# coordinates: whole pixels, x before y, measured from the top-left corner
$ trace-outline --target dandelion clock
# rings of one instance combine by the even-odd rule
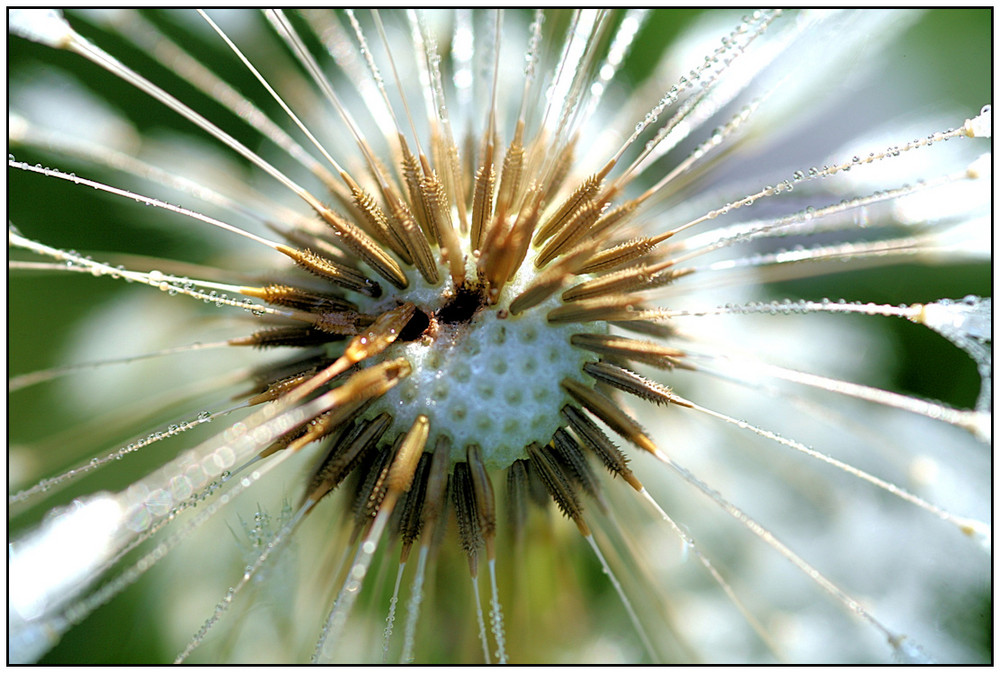
[[[9,10],[8,661],[22,663],[779,663],[982,662],[991,660],[991,114],[989,104],[989,10],[914,11],[434,10],[20,10]]]

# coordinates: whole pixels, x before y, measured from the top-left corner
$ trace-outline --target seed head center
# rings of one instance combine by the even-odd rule
[[[595,357],[571,345],[571,336],[582,331],[580,325],[551,325],[546,314],[561,302],[556,298],[515,316],[509,314],[502,304],[473,306],[474,299],[459,292],[434,313],[428,315],[428,326],[420,337],[392,346],[392,357],[406,357],[412,368],[411,374],[373,404],[370,415],[388,411],[394,418],[391,436],[406,432],[419,414],[429,417],[431,431],[427,446],[432,448],[441,434],[450,439],[453,462],[464,461],[468,444],[479,445],[486,468],[501,469],[510,466],[515,460],[529,457],[525,447],[534,442],[544,445],[550,441],[556,429],[562,425],[560,409],[570,400],[559,384],[565,377],[584,380],[583,365]]]

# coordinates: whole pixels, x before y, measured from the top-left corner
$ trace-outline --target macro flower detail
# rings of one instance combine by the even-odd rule
[[[316,662],[747,661],[976,660],[975,646],[930,627],[934,604],[913,583],[969,594],[989,588],[992,299],[977,291],[903,302],[814,299],[793,282],[890,265],[967,265],[978,279],[990,257],[990,106],[948,120],[907,120],[918,132],[878,129],[790,167],[792,115],[820,100],[872,33],[887,41],[917,17],[900,11],[759,11],[743,17],[714,13],[636,83],[625,66],[660,15],[649,10],[585,11],[105,11],[11,10],[14,39],[110,78],[104,101],[49,73],[14,84],[9,115],[11,176],[143,204],[165,221],[149,252],[82,253],[36,234],[32,222],[10,216],[13,272],[142,287],[117,319],[98,314],[97,351],[10,378],[11,407],[36,388],[81,385],[83,404],[98,404],[101,377],[123,365],[156,393],[138,400],[122,380],[109,384],[108,414],[47,459],[33,442],[11,442],[10,660],[36,661],[148,578],[180,571],[157,600],[176,660]],[[891,389],[876,370],[884,348],[862,320],[900,319],[943,337],[973,363],[979,393],[965,407]],[[137,131],[146,106],[162,108],[179,128],[159,138]],[[170,255],[155,248],[164,233],[185,242]],[[570,623],[577,612],[592,638],[581,646]],[[74,106],[73,119],[53,113],[52,95]],[[110,110],[118,88],[136,107]],[[136,349],[107,345],[134,332]],[[893,584],[885,570],[910,563]]]

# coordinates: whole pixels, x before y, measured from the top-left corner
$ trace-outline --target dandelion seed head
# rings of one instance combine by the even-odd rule
[[[566,357],[570,337],[580,331],[579,326],[549,326],[546,312],[560,303],[554,300],[514,317],[508,314],[503,301],[479,308],[467,319],[451,324],[433,315],[434,304],[428,307],[433,323],[417,338],[402,347],[402,355],[411,363],[414,373],[387,394],[369,411],[373,415],[385,410],[393,414],[395,432],[405,431],[419,414],[427,414],[435,431],[430,441],[439,433],[451,439],[453,461],[463,460],[466,446],[475,442],[485,449],[484,462],[489,469],[507,468],[515,460],[528,458],[524,448],[533,442],[546,443],[562,421],[551,411],[560,409],[569,399],[551,384],[568,376],[582,379],[582,364],[592,358],[585,352],[569,351],[575,357]],[[435,298],[438,312],[444,307],[440,293]]]
[[[21,78],[10,120],[11,174],[126,202],[139,228],[178,243],[173,253],[149,236],[156,259],[101,253],[67,235],[80,252],[47,244],[30,219],[10,225],[11,270],[56,272],[75,282],[135,284],[72,331],[66,365],[12,377],[14,395],[44,382],[89,425],[42,442],[12,442],[11,521],[23,520],[11,546],[12,575],[28,578],[13,626],[14,659],[36,659],[101,606],[139,583],[179,663],[231,656],[247,662],[466,661],[858,661],[974,660],[974,646],[937,628],[937,614],[959,614],[982,587],[990,524],[987,443],[991,421],[991,301],[980,287],[919,298],[877,286],[905,281],[908,271],[859,286],[833,283],[881,266],[921,269],[989,257],[990,109],[925,115],[904,97],[905,122],[883,114],[894,86],[858,87],[885,62],[876,54],[920,16],[914,12],[708,12],[683,40],[648,48],[664,26],[655,11],[589,9],[563,12],[320,11],[91,13],[12,12],[11,32],[105,69],[152,109],[164,104],[170,132],[103,97],[50,76]],[[900,386],[895,369],[914,359],[881,322],[941,335],[981,382],[975,402],[938,401]],[[103,503],[108,511],[69,530],[55,523]],[[925,364],[947,382],[951,365]],[[54,513],[34,528],[35,505]]]

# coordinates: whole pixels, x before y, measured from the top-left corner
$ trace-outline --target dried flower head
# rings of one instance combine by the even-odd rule
[[[769,661],[976,660],[975,636],[943,634],[931,617],[973,611],[988,591],[992,304],[986,293],[990,224],[990,108],[896,121],[843,143],[855,103],[879,99],[852,77],[917,16],[895,11],[709,12],[657,62],[637,54],[671,28],[671,13],[585,9],[569,11],[211,11],[9,12],[24,60],[49,59],[43,72],[16,71],[9,122],[12,177],[72,201],[73,229],[51,234],[13,207],[9,235],[16,277],[48,270],[93,308],[72,332],[71,363],[28,365],[16,346],[9,390],[17,424],[10,454],[9,653],[14,661],[75,658],[60,641],[101,622],[103,605],[140,601],[138,630],[157,628],[178,661],[229,658],[239,661]],[[891,351],[870,323],[885,318],[942,336],[976,374],[976,398],[953,404],[898,390],[884,377]],[[828,289],[877,267],[916,277],[935,264],[966,275],[959,294],[830,302]],[[37,391],[79,399],[61,421],[26,413]],[[75,231],[87,209],[104,239]],[[141,285],[103,296],[105,279]],[[124,647],[119,660],[160,659]],[[77,73],[76,82],[52,72],[55,64]],[[52,309],[59,323],[78,310]]]

